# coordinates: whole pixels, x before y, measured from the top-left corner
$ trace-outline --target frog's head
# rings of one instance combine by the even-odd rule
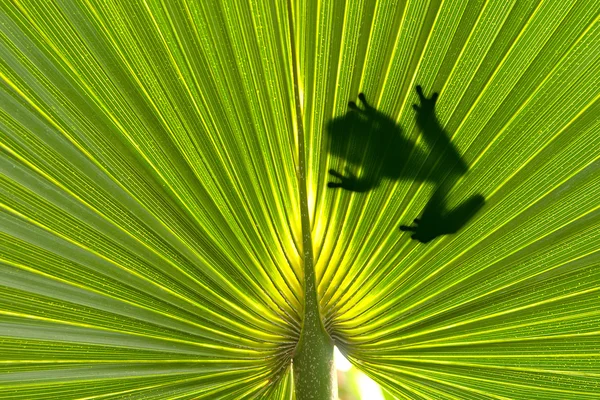
[[[371,123],[367,117],[354,110],[350,110],[345,114],[329,121],[325,126],[328,144],[328,150],[330,154],[340,157],[348,163],[354,165],[359,165],[364,161],[365,153],[369,147],[369,142],[371,127]]]

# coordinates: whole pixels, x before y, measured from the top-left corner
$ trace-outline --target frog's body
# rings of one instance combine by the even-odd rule
[[[436,160],[432,160],[421,148],[414,148],[415,144],[404,137],[401,129],[392,118],[378,111],[367,103],[364,93],[358,95],[365,109],[360,108],[353,102],[349,103],[350,110],[343,116],[332,120],[326,127],[331,139],[330,153],[343,157],[345,161],[354,166],[362,165],[362,171],[360,179],[351,174],[347,177],[333,170],[329,172],[342,182],[329,182],[329,187],[338,187],[352,191],[365,191],[378,186],[381,180],[385,178],[392,180],[406,179],[407,180],[440,182],[448,172],[457,175],[462,175],[467,171],[467,167],[454,148],[436,119],[433,111],[437,93],[430,99],[424,98],[419,86],[417,90],[420,95],[422,107],[415,106],[417,113],[417,123],[423,132],[425,140],[434,153],[436,147],[444,146],[445,153],[442,163],[435,164]],[[426,159],[425,165],[419,168],[406,165],[410,156],[417,160]]]

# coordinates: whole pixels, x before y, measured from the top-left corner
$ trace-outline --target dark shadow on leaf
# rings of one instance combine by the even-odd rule
[[[326,128],[329,138],[329,153],[345,160],[348,165],[343,173],[332,169],[328,170],[333,179],[328,184],[329,188],[338,188],[355,192],[366,192],[378,186],[383,179],[396,180],[410,180],[418,182],[433,182],[436,186],[434,193],[426,205],[419,218],[415,218],[413,224],[400,226],[400,230],[413,232],[411,238],[426,243],[441,235],[456,233],[481,209],[485,202],[484,196],[478,195],[473,196],[452,210],[446,208],[446,197],[460,176],[467,172],[468,167],[437,120],[434,108],[439,94],[435,93],[429,98],[424,96],[421,86],[416,87],[421,105],[414,104],[417,124],[429,151],[425,152],[419,148],[415,148],[415,143],[404,137],[401,127],[391,118],[370,105],[362,92],[358,97],[362,107],[353,102],[348,102],[349,112],[328,122]],[[426,159],[423,165],[408,165],[409,156],[413,159]],[[362,167],[360,177],[351,170],[358,167]]]

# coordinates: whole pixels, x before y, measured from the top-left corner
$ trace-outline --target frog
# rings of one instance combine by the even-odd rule
[[[423,210],[420,217],[413,219],[412,225],[400,225],[399,229],[404,232],[412,232],[411,238],[422,243],[427,243],[439,236],[457,233],[483,206],[485,199],[481,194],[473,196],[453,210],[448,210],[446,204],[447,194],[462,175],[467,174],[468,166],[461,157],[435,115],[435,106],[440,94],[435,92],[429,97],[425,96],[421,84],[415,87],[420,104],[413,104],[412,108],[416,113],[416,123],[429,150],[428,153],[404,135],[402,128],[392,117],[378,110],[367,101],[365,94],[361,92],[358,96],[361,106],[352,101],[348,103],[347,113],[328,122],[325,128],[329,136],[329,153],[345,160],[347,164],[344,174],[332,169],[328,171],[332,178],[326,185],[331,189],[341,189],[352,192],[362,193],[375,189],[385,180],[411,180],[417,182],[432,182],[435,186],[433,194]],[[409,159],[426,160],[420,166],[408,164]],[[357,168],[361,170],[360,175],[352,171]]]

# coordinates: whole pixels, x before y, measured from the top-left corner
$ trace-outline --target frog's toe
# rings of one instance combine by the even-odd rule
[[[410,231],[414,232],[416,231],[416,227],[407,226],[405,225],[401,225],[400,228],[401,231]]]

